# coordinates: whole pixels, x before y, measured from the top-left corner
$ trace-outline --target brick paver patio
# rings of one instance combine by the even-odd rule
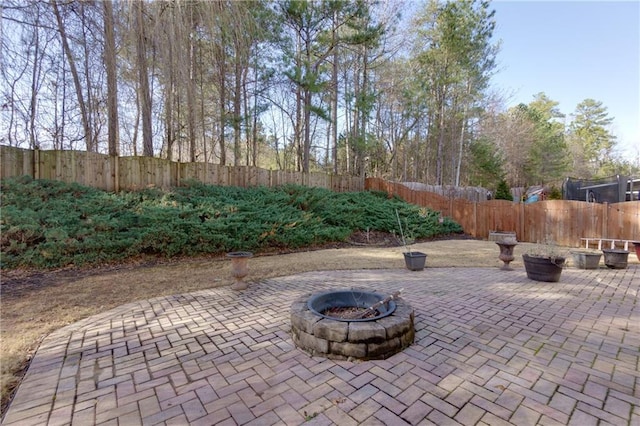
[[[375,270],[318,272],[262,281],[241,292],[223,288],[132,303],[65,327],[44,339],[4,419],[3,425],[156,425],[262,425],[451,424],[474,425],[640,425],[640,303],[640,265],[633,265],[624,270],[590,270],[564,269],[560,283],[541,283],[528,280],[523,269],[507,272],[492,268],[429,268],[418,273],[405,270]],[[416,342],[408,349],[384,361],[351,362],[313,358],[293,346],[289,331],[289,306],[298,295],[331,288],[364,288],[386,293],[402,288],[416,315]]]

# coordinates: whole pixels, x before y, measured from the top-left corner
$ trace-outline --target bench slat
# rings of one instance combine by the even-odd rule
[[[590,238],[581,238],[581,241],[585,241],[585,248],[589,248],[590,242],[597,242],[598,246],[598,250],[602,250],[602,242],[610,242],[610,248],[613,249],[615,248],[616,242],[623,244],[624,250],[628,250],[629,244],[632,240],[614,239],[599,238],[593,237],[594,238],[588,237]]]

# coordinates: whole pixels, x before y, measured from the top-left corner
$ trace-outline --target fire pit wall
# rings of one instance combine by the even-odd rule
[[[396,299],[396,309],[391,315],[371,321],[362,322],[340,321],[321,317],[311,311],[307,303],[312,294],[307,294],[297,299],[291,306],[291,327],[293,342],[300,348],[308,352],[313,356],[321,356],[332,359],[348,360],[353,359],[365,360],[384,359],[403,350],[412,344],[415,338],[414,317],[414,310],[402,299]]]

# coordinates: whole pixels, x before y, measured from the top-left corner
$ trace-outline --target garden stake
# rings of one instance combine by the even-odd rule
[[[405,248],[405,252],[409,252],[408,247],[407,249],[405,238],[403,233],[403,229],[399,216],[398,211],[399,210],[395,209],[396,214],[400,229],[401,237]]]

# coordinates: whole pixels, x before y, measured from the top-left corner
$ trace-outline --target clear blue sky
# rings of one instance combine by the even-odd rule
[[[508,106],[531,102],[535,93],[544,92],[550,99],[559,102],[559,110],[567,116],[567,124],[579,103],[588,97],[602,102],[614,120],[610,130],[617,136],[618,148],[631,161],[640,161],[640,99],[640,1],[511,1],[497,0],[490,4],[496,11],[497,28],[494,34],[495,39],[503,41],[501,51],[498,55],[498,72],[493,78],[493,87],[506,95]]]

